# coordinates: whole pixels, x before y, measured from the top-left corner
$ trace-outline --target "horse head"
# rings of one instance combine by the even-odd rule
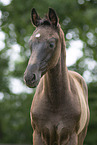
[[[36,28],[31,37],[29,41],[30,48],[31,52],[31,55],[29,60],[28,65],[24,74],[24,80],[27,86],[30,87],[35,87],[37,86],[39,82],[41,77],[50,69],[52,69],[58,62],[61,51],[61,44],[59,34],[59,27],[60,27],[58,18],[54,10],[50,8],[49,11],[48,15],[45,18],[41,19],[34,8],[33,7],[31,14],[31,20],[33,24]]]

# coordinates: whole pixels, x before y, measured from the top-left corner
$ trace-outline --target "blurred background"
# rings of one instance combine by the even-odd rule
[[[24,71],[25,71],[30,54],[29,46],[28,45],[28,41],[30,37],[35,29],[32,25],[30,21],[30,14],[32,7],[35,7],[42,18],[48,11],[49,6],[50,7],[54,8],[57,13],[59,17],[60,23],[65,34],[67,54],[67,63],[68,69],[76,71],[82,75],[87,83],[89,90],[89,104],[91,112],[91,116],[87,136],[85,140],[84,145],[97,145],[97,0],[0,0],[0,144],[7,143],[28,144],[32,144],[32,130],[30,122],[30,108],[34,93],[35,93],[35,89],[30,89],[24,84],[23,77]]]

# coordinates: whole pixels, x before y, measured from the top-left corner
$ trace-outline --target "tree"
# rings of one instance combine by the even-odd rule
[[[1,16],[1,23],[0,21],[1,29],[1,33],[3,32],[4,37],[5,37],[2,41],[4,45],[0,50],[0,95],[4,96],[0,101],[0,142],[9,143],[13,142],[14,143],[31,143],[31,132],[30,119],[29,115],[31,102],[34,92],[29,94],[26,92],[15,94],[12,90],[10,83],[11,78],[15,78],[20,80],[23,84],[23,74],[25,70],[29,58],[30,52],[28,44],[28,41],[35,28],[31,25],[30,18],[30,14],[32,7],[35,7],[39,13],[41,17],[48,11],[48,7],[51,7],[55,9],[60,19],[60,23],[64,32],[66,36],[66,40],[67,48],[68,49],[72,40],[80,40],[83,44],[82,52],[83,56],[79,59],[78,59],[76,63],[68,68],[78,72],[86,78],[89,88],[89,101],[91,112],[91,118],[88,132],[87,137],[85,143],[89,145],[96,145],[97,141],[96,137],[97,131],[97,115],[96,117],[97,100],[96,96],[97,90],[96,91],[97,85],[97,52],[96,54],[97,48],[97,42],[96,44],[97,36],[97,1],[95,0],[56,0],[58,1],[52,0],[45,0],[47,1],[41,0],[42,1],[35,0],[29,1],[31,0],[12,0],[10,4],[5,7],[2,2],[0,2]],[[11,58],[16,56],[15,52],[12,56],[12,50],[18,45],[18,52],[19,60]]]

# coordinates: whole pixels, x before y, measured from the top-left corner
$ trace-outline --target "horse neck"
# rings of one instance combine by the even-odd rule
[[[60,94],[66,93],[68,91],[69,87],[69,81],[68,70],[66,66],[66,52],[65,43],[64,34],[62,30],[60,30],[60,34],[61,46],[61,54],[58,62],[56,66],[52,69],[47,72],[44,77],[44,90],[46,93],[50,98],[50,99],[54,101],[57,100],[55,101],[59,101],[59,96],[62,97],[62,95]],[[54,100],[54,96],[55,96],[55,100]]]

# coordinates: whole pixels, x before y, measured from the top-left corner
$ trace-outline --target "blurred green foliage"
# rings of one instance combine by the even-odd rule
[[[83,56],[79,59],[77,61],[74,65],[70,66],[69,69],[79,72],[83,77],[85,72],[91,75],[88,81],[89,93],[89,102],[91,113],[91,117],[87,136],[84,144],[89,145],[97,145],[97,0],[39,0],[12,0],[10,4],[5,7],[1,1],[0,4],[1,19],[0,24],[0,31],[3,32],[5,37],[3,41],[4,47],[0,49],[0,99],[0,115],[0,143],[21,143],[31,144],[32,140],[32,131],[30,123],[30,108],[32,100],[35,90],[31,93],[24,92],[18,93],[13,92],[10,86],[10,79],[15,78],[19,79],[23,84],[23,74],[27,65],[29,57],[29,51],[28,40],[35,29],[32,25],[30,21],[30,14],[32,7],[36,8],[41,17],[47,12],[49,7],[51,7],[55,9],[59,17],[60,23],[65,34],[71,34],[71,38],[66,37],[67,50],[71,40],[78,40],[80,39],[83,43]],[[18,44],[20,48],[19,55],[20,59],[12,61],[12,51],[11,51],[16,44]],[[95,67],[90,67],[93,66],[85,62],[91,62],[91,63],[95,62]]]

